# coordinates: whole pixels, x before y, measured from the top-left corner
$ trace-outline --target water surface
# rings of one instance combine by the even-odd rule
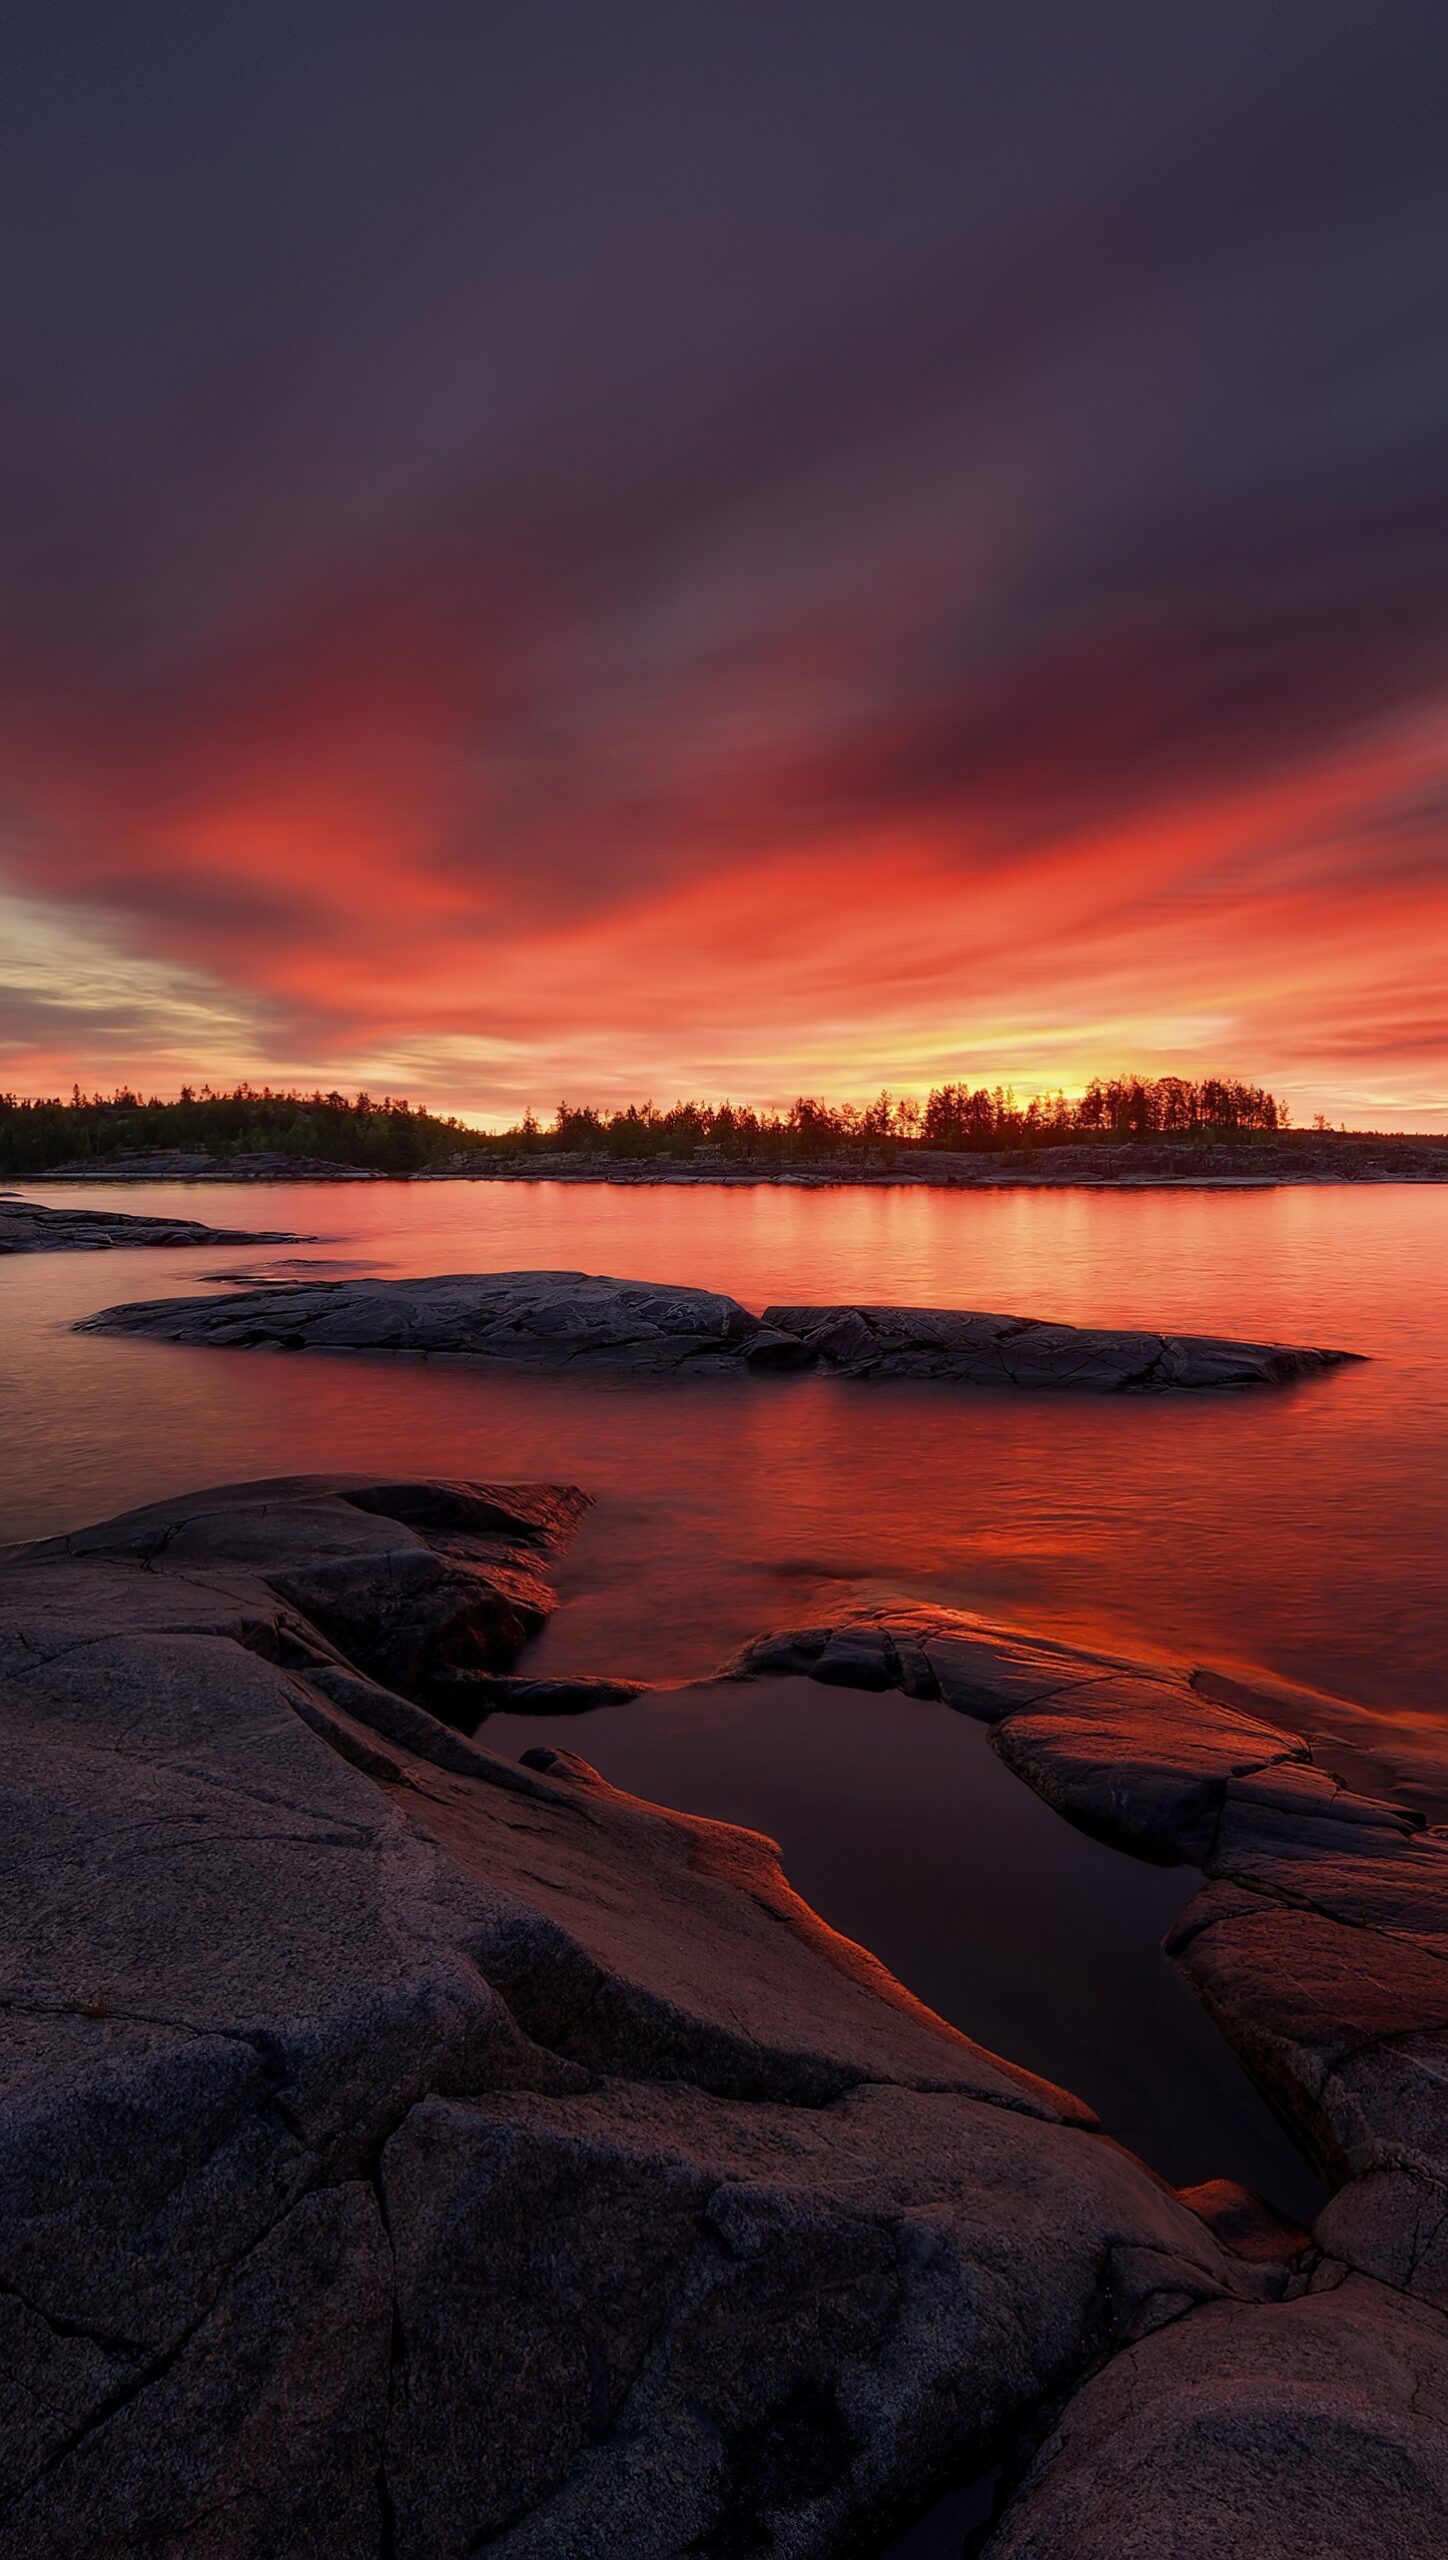
[[[75,1317],[116,1300],[216,1286],[205,1274],[258,1261],[244,1249],[13,1258],[0,1267],[0,1537],[53,1530],[203,1482],[304,1468],[385,1466],[573,1479],[601,1498],[560,1579],[570,1603],[542,1643],[537,1666],[627,1670],[655,1678],[699,1676],[752,1631],[907,1592],[1114,1649],[1251,1665],[1369,1702],[1406,1767],[1440,1762],[1448,1609],[1448,1189],[1422,1186],[1152,1192],[620,1187],[541,1183],[36,1188],[44,1200],[310,1231],[326,1240],[304,1252],[397,1275],[555,1265],[721,1287],[745,1299],[858,1297],[1329,1343],[1370,1353],[1371,1361],[1281,1390],[1149,1399],[1000,1395],[803,1377],[645,1383],[200,1350],[70,1335]]]
[[[371,1360],[234,1354],[71,1334],[77,1317],[121,1300],[217,1286],[212,1273],[256,1265],[255,1249],[10,1258],[0,1271],[0,1539],[57,1530],[206,1482],[309,1469],[378,1468],[576,1481],[598,1506],[557,1576],[564,1602],[531,1665],[697,1680],[748,1634],[894,1596],[922,1596],[1109,1649],[1249,1666],[1368,1702],[1381,1773],[1447,1777],[1448,1189],[1389,1186],[1113,1193],[613,1187],[540,1184],[35,1188],[45,1200],[309,1232],[308,1257],[399,1275],[557,1266],[725,1288],[749,1304],[834,1297],[987,1308],[1039,1317],[1327,1343],[1372,1354],[1368,1363],[1277,1391],[1151,1399],[1049,1397],[791,1377],[637,1383]],[[775,1683],[643,1702],[581,1720],[492,1719],[485,1740],[518,1749],[548,1733],[639,1792],[772,1831],[803,1894],[970,2034],[1090,2096],[1111,2128],[1177,2181],[1236,2174],[1299,2213],[1312,2210],[1313,2181],[1158,1949],[1194,1878],[1137,1864],[1072,1832],[993,1759],[979,1730],[938,1705]],[[900,2560],[957,2552],[977,2503],[964,2491],[901,2540]]]
[[[581,1716],[490,1716],[477,1739],[510,1758],[541,1741],[585,1756],[617,1787],[684,1809],[743,1824],[779,1840],[789,1881],[834,1927],[876,1953],[927,2004],[982,2043],[1086,2098],[1108,2130],[1177,2186],[1233,2176],[1299,2219],[1312,2219],[1326,2195],[1160,1946],[1165,1930],[1202,1882],[1196,1870],[1148,1865],[1084,1835],[1053,1812],[991,1751],[984,1727],[937,1702],[845,1691],[797,1678],[669,1691]]]

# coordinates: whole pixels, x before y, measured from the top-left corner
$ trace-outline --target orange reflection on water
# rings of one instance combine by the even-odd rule
[[[329,1240],[306,1251],[399,1274],[516,1267],[585,1268],[726,1287],[755,1307],[777,1298],[874,1298],[1339,1344],[1372,1354],[1366,1363],[1280,1391],[1180,1398],[1039,1397],[802,1378],[626,1385],[494,1370],[236,1354],[71,1335],[68,1320],[107,1302],[210,1286],[203,1273],[256,1262],[256,1253],[134,1253],[11,1260],[2,1271],[3,1535],[55,1529],[197,1483],[299,1469],[378,1466],[576,1480],[600,1501],[560,1577],[567,1604],[542,1642],[541,1661],[664,1676],[700,1674],[762,1625],[809,1621],[862,1601],[912,1594],[1110,1649],[1256,1667],[1378,1711],[1382,1747],[1405,1767],[1439,1755],[1448,1631],[1448,1191],[1429,1187],[1149,1193],[1019,1193],[437,1184],[115,1194],[114,1204],[310,1230]]]

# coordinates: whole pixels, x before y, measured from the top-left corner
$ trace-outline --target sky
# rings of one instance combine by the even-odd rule
[[[1448,17],[1439,0],[870,0],[511,0],[222,7],[14,0],[0,38],[0,1085],[25,1093],[237,1077],[386,1088],[487,1123],[555,1103],[920,1091],[948,1077],[1072,1089],[1111,1069],[1239,1072],[1348,1125],[1448,1126]]]

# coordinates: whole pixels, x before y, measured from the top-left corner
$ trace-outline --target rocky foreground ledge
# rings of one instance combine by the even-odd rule
[[[123,1213],[51,1208],[13,1195],[0,1194],[0,1256],[36,1252],[105,1250],[121,1246],[216,1246],[226,1244],[269,1244],[298,1242],[297,1236],[279,1231],[246,1231],[214,1227],[186,1219],[162,1219]]]
[[[1077,1818],[1212,1875],[1178,1931],[1180,1959],[1341,2184],[1314,2237],[1271,2230],[1239,2194],[1173,2195],[1068,2097],[948,2028],[792,1894],[768,1841],[628,1799],[569,1754],[521,1767],[476,1749],[427,1710],[460,1675],[505,1671],[551,1604],[545,1566],[583,1507],[568,1489],[323,1478],[228,1488],[159,1506],[0,1560],[0,1693],[8,1806],[0,2217],[0,2560],[170,2553],[205,2560],[672,2560],[751,2553],[831,2560],[868,2550],[951,2479],[1003,2473],[992,2560],[1439,2557],[1448,2535],[1444,1842],[1334,1785],[1294,1737],[1202,1705],[1176,1680],[914,1610],[764,1639],[734,1668],[911,1688],[988,1718],[1008,1759]]]
[[[1278,1383],[1339,1364],[1356,1355],[1334,1350],[1242,1342],[1223,1338],[1077,1327],[1003,1315],[883,1306],[772,1305],[760,1317],[722,1293],[570,1272],[507,1272],[392,1281],[368,1279],[266,1286],[215,1299],[165,1299],[117,1306],[85,1320],[79,1330],[143,1335],[180,1343],[273,1349],[383,1352],[659,1374],[814,1368],[849,1377],[918,1378],[997,1388],[1140,1393]]]
[[[1347,2560],[1356,2552],[1426,2553],[1448,2524],[1448,1836],[1388,1801],[1354,1793],[1313,1761],[1307,1742],[1211,1692],[1241,1685],[1017,1636],[944,1609],[874,1610],[756,1640],[728,1669],[738,1679],[800,1674],[827,1683],[937,1698],[987,1724],[999,1756],[1061,1813],[1098,1836],[1148,1858],[1197,1866],[1207,1880],[1167,1936],[1168,1953],[1336,2189],[1280,2302],[1264,2310],[1196,2307],[1110,2358],[1043,2428],[989,2548],[990,2560],[1107,2560],[1168,2553],[1176,2560],[1262,2553]],[[1423,2412],[1429,2423],[1410,2453],[1403,2429]],[[1408,2302],[1424,2307],[1417,2326],[1397,2325]]]

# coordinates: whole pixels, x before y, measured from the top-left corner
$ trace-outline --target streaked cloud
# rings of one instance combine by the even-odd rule
[[[0,1031],[14,1084],[240,1073],[386,1082],[485,1118],[534,1102],[725,1089],[760,1100],[989,1071],[1031,1087],[1123,1063],[1246,1071],[1333,1117],[1426,1120],[1448,1100],[1438,992],[1448,960],[1448,526],[1440,496],[1448,397],[1444,22],[1412,0],[1097,14],[854,7],[714,13],[561,4],[552,11],[255,10],[243,34],[97,8],[31,17],[0,125],[18,217],[0,254],[11,392],[0,425],[0,869],[14,896],[16,970],[0,970]]]

